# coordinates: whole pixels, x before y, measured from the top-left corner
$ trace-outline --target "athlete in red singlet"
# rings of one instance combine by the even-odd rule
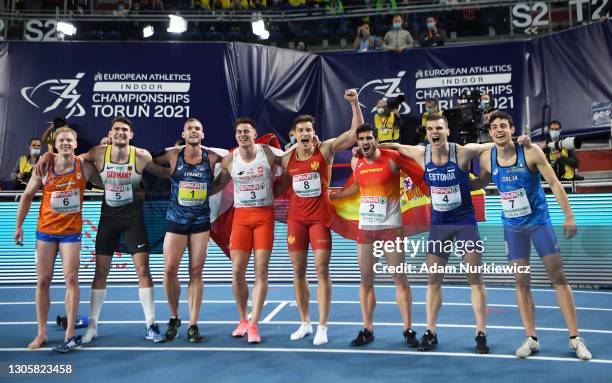
[[[338,193],[332,194],[333,199],[345,197],[359,191],[361,196],[358,242],[359,265],[361,274],[360,297],[364,328],[351,343],[352,346],[362,346],[374,340],[373,327],[373,315],[376,303],[374,288],[375,273],[374,266],[376,262],[373,252],[373,243],[377,241],[394,241],[403,235],[400,201],[400,170],[394,159],[399,153],[377,149],[377,131],[371,124],[363,124],[356,131],[359,148],[362,154],[362,158],[353,157],[351,165],[355,175],[355,183]],[[405,262],[404,253],[395,249],[391,251],[384,251],[388,265],[396,268],[396,272],[391,275],[396,286],[396,297],[404,325],[404,338],[411,347],[418,347],[418,341],[415,333],[411,328],[411,313],[412,297],[409,283],[400,266]]]
[[[331,280],[329,274],[329,265],[331,253],[331,235],[328,227],[331,217],[331,207],[329,203],[328,190],[330,179],[329,167],[332,163],[335,152],[349,149],[355,142],[355,132],[358,126],[363,123],[363,117],[358,102],[356,90],[346,90],[344,97],[350,102],[352,110],[352,128],[339,136],[316,145],[313,141],[315,134],[315,122],[314,117],[307,115],[298,116],[294,121],[293,126],[297,140],[297,148],[283,156],[282,165],[286,172],[283,184],[291,184],[291,196],[287,224],[287,242],[294,269],[294,285],[301,324],[297,331],[291,334],[290,339],[295,340],[302,339],[313,331],[310,321],[309,312],[310,293],[306,275],[308,246],[310,242],[314,254],[318,284],[317,297],[319,308],[319,322],[313,344],[318,345],[327,343],[327,325],[331,296]]]

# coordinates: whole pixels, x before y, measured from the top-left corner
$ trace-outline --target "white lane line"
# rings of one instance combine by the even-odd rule
[[[144,320],[107,320],[98,322],[101,324],[144,324]],[[236,325],[236,320],[219,320],[217,321],[211,320],[205,321],[198,321],[198,324],[205,324]],[[363,322],[335,321],[331,321],[327,324],[334,326],[363,326]],[[512,330],[517,330],[522,331],[525,329],[521,326],[487,325],[487,329]],[[462,328],[473,329],[477,326],[470,324],[437,324],[437,327],[450,328]],[[17,325],[36,325],[37,321],[5,321],[0,323],[0,326]],[[612,330],[584,329],[580,328],[580,333],[612,334]],[[567,328],[543,327],[537,327],[536,331],[563,332],[567,332]],[[390,327],[401,327],[404,323],[384,322],[375,322],[373,326]],[[279,325],[298,325],[302,322],[296,321],[271,321],[264,324]],[[412,323],[416,327],[426,327],[426,323]],[[56,321],[48,321],[47,325],[56,325]],[[314,325],[318,324],[317,320],[310,322]]]
[[[290,303],[290,301],[281,301],[283,302],[279,303],[277,307],[267,316],[260,322],[262,323],[269,323],[284,307]]]
[[[162,351],[166,352],[171,351],[206,352],[262,352],[295,353],[357,354],[372,355],[410,355],[422,357],[432,357],[436,356],[502,359],[519,359],[515,355],[507,354],[485,354],[465,353],[443,352],[425,352],[398,350],[350,349],[314,348],[286,348],[254,347],[250,348],[230,347],[159,347],[155,346],[149,347],[97,347],[94,346],[81,348],[81,352],[108,351],[149,351],[158,352]],[[543,361],[572,362],[612,364],[612,360],[608,359],[592,359],[586,362],[576,358],[560,357],[530,356],[524,361]],[[43,348],[35,350],[30,350],[26,348],[0,348],[0,352],[14,352],[51,351],[51,348]]]
[[[103,303],[108,304],[140,304],[140,301],[132,300],[110,300]],[[202,304],[235,304],[235,300],[204,300]],[[612,308],[580,307],[576,307],[577,310],[594,311],[612,312]],[[0,302],[0,306],[25,305],[35,305],[35,302],[31,301],[21,302],[8,302]],[[471,307],[472,303],[458,302],[443,302],[442,305],[451,306]],[[333,300],[331,304],[360,304],[360,301],[346,300]],[[496,304],[490,303],[486,306],[491,307],[516,308],[519,306],[513,304]],[[296,301],[274,300],[267,300],[266,303],[278,304],[286,302],[292,306],[296,306]],[[559,306],[545,305],[536,305],[535,307],[539,309],[559,309]],[[395,305],[398,303],[394,301],[377,301],[377,304],[386,305]],[[52,301],[51,305],[64,305],[65,301]],[[427,302],[419,301],[414,301],[412,305],[425,305]],[[156,300],[155,304],[167,304],[167,301],[161,300]],[[89,304],[91,301],[80,301],[81,304]],[[310,304],[318,304],[317,300],[311,300]],[[188,303],[188,300],[180,300],[179,303]],[[249,305],[251,305],[252,301],[249,301]]]

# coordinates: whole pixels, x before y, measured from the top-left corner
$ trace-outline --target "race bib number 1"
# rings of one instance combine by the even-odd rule
[[[370,197],[364,196],[361,198],[360,209],[359,211],[361,222],[365,224],[374,224],[383,222],[385,220],[387,213],[387,197]]]
[[[317,197],[321,195],[321,182],[320,175],[317,171],[312,173],[300,174],[292,176],[292,186],[294,191],[297,196],[305,198]]]
[[[133,202],[132,184],[122,185],[113,185],[105,184],[105,200],[108,205],[112,207],[117,207],[125,205]]]
[[[60,191],[55,191],[51,193],[51,208],[53,212],[58,213],[62,213],[67,214],[76,213],[80,212],[80,193],[79,189],[72,189],[74,190]]]
[[[178,199],[179,205],[184,206],[196,206],[204,204],[206,200],[207,196],[207,183],[192,182],[188,182],[182,181],[179,184]]]
[[[516,218],[526,216],[531,214],[532,210],[524,188],[508,192],[500,192],[501,197],[502,207],[504,214],[506,218]]]
[[[432,207],[437,211],[444,212],[452,210],[458,208],[461,204],[462,201],[459,184],[446,187],[430,187]]]

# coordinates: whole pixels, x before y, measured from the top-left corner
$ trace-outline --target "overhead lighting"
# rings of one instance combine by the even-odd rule
[[[144,39],[145,38],[147,38],[153,35],[154,34],[154,30],[153,26],[149,25],[148,25],[144,27],[142,31]]]
[[[77,29],[72,23],[61,21],[60,20],[57,24],[56,30],[61,33],[67,36],[72,36],[76,34]]]
[[[259,19],[257,20],[252,22],[252,31],[254,35],[260,36],[266,31],[265,26],[263,19]]]
[[[261,35],[259,35],[259,38],[263,40],[267,40],[270,36],[270,32],[266,30],[265,29]]]
[[[187,29],[187,22],[183,17],[175,15],[169,15],[170,21],[169,26],[167,29],[168,32],[175,33],[182,33],[186,31]]]

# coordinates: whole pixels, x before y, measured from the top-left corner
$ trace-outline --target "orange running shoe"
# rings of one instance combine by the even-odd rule
[[[259,343],[261,342],[261,338],[259,334],[257,325],[249,325],[248,328],[248,343]]]
[[[246,320],[240,320],[239,324],[238,325],[234,331],[232,332],[232,336],[235,337],[242,337],[246,335],[247,333],[247,329],[250,323]]]

